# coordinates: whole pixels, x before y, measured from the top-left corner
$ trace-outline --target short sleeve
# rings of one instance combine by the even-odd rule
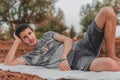
[[[55,34],[57,33],[53,31],[49,31],[45,33],[44,32],[43,37],[50,37],[55,39]]]
[[[32,61],[34,57],[35,54],[34,51],[33,52],[29,52],[22,56],[21,57],[25,62],[25,63],[29,65],[33,65]]]

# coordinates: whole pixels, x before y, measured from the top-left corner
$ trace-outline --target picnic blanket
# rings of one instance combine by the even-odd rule
[[[7,66],[2,63],[0,65],[0,69],[4,70],[8,70],[12,72],[28,73],[29,74],[36,75],[43,78],[44,79],[50,80],[63,79],[61,78],[65,79],[80,80],[120,80],[120,72],[105,72],[107,71],[99,72],[95,72],[91,71],[87,72],[77,70],[65,71],[61,71],[58,69],[50,69],[39,66],[35,66],[21,65],[11,66]]]

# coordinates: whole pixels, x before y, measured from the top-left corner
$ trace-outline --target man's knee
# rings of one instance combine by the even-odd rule
[[[110,58],[106,58],[106,61],[105,59],[104,64],[107,64],[105,66],[106,70],[111,71],[119,71],[120,70],[120,66],[118,66],[118,65],[114,60]]]
[[[109,7],[103,7],[101,10],[101,14],[105,16],[107,18],[111,18],[112,16],[112,18],[115,17],[116,17],[114,10],[111,6],[107,6]]]
[[[120,67],[118,63],[114,60],[112,58],[106,57],[108,58],[99,58],[94,60],[91,64],[89,68],[89,70],[94,71],[120,71]]]

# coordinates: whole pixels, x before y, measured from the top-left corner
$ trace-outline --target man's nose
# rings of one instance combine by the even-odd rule
[[[32,36],[29,35],[28,38],[30,41],[32,38]]]

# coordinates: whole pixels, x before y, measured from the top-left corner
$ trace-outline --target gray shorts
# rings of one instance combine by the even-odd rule
[[[89,71],[89,66],[94,59],[98,57],[102,41],[103,41],[104,33],[104,31],[99,29],[98,28],[95,21],[93,21],[88,28],[87,32],[85,34],[84,38],[82,40],[78,42],[75,53],[74,58],[72,62],[72,64],[71,68],[74,70]]]

